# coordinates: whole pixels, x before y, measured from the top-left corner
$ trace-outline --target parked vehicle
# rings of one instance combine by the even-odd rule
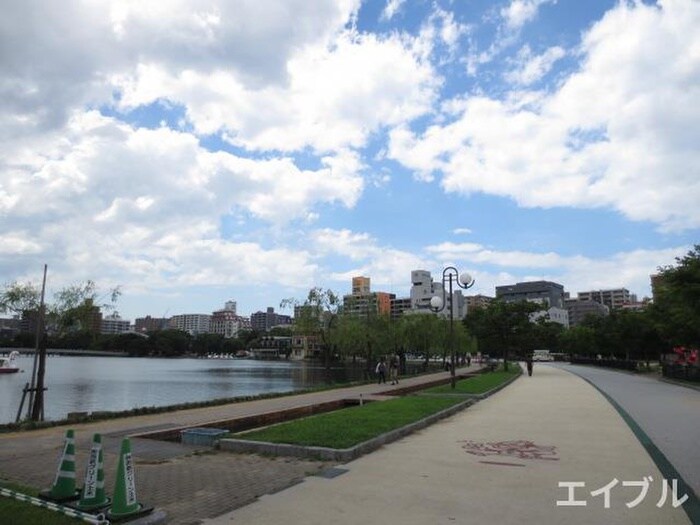
[[[545,349],[537,349],[533,351],[532,361],[553,361],[554,359],[549,350]]]

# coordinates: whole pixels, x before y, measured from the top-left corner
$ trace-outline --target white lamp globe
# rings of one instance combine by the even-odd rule
[[[462,273],[459,277],[459,279],[460,283],[464,286],[466,286],[470,285],[473,279],[471,275],[467,273]]]
[[[443,305],[443,301],[441,297],[437,296],[433,296],[430,300],[430,304],[432,308],[437,310],[441,309]]]

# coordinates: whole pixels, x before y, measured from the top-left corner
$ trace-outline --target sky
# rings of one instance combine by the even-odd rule
[[[212,312],[234,299],[242,316],[273,306],[288,298],[303,300],[311,286],[350,294],[352,276],[370,276],[373,290],[408,296],[412,269],[430,270],[437,280],[450,264],[476,279],[470,294],[495,295],[495,286],[530,280],[550,280],[563,284],[567,292],[626,287],[641,298],[650,294],[649,276],[700,242],[700,4],[695,0],[634,1],[588,0],[290,0],[50,1],[8,0],[0,20],[0,283],[41,282],[43,264],[48,264],[48,296],[65,286],[92,280],[106,299],[110,288],[121,287],[117,309],[123,318]]]

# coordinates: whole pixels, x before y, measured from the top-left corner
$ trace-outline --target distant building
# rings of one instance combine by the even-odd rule
[[[395,299],[395,295],[385,292],[370,292],[370,277],[354,277],[352,280],[352,294],[343,296],[343,312],[348,315],[359,316],[367,316],[368,314],[387,315],[391,315],[391,300]]]
[[[191,335],[196,335],[210,332],[211,315],[203,314],[181,314],[170,317],[169,326],[170,328],[180,330],[188,333]]]
[[[147,316],[143,318],[135,318],[135,331],[141,333],[153,332],[167,329],[169,322],[169,318],[154,318],[150,316]]]
[[[495,298],[487,296],[481,295],[474,295],[465,297],[466,305],[466,311],[467,315],[474,309],[483,308],[489,305]]]
[[[549,315],[549,321],[561,324],[566,327],[569,327],[568,313],[564,306],[564,300],[565,294],[563,285],[554,282],[546,281],[531,281],[496,287],[496,298],[508,302],[528,301],[542,305],[542,310],[531,315],[531,320],[535,320],[545,314]]]
[[[370,278],[362,276],[352,277],[352,295],[359,296],[366,295],[370,293]]]
[[[567,309],[570,327],[578,326],[588,316],[596,316],[603,317],[609,315],[609,308],[602,304],[592,300],[566,299],[565,302],[565,308]]]
[[[251,327],[253,330],[259,333],[264,333],[269,332],[273,327],[287,326],[291,326],[292,322],[292,318],[289,316],[275,313],[273,307],[268,307],[266,312],[259,311],[252,314],[250,319]]]
[[[391,307],[390,311],[391,319],[395,320],[399,318],[407,311],[411,310],[411,298],[395,298],[391,300]]]
[[[444,290],[441,282],[434,282],[430,272],[423,270],[415,270],[411,272],[411,280],[412,284],[410,292],[411,306],[412,311],[432,312],[430,302],[433,297],[437,296],[444,300],[444,309],[439,312],[438,315],[445,318],[462,319],[466,314],[466,301],[464,296],[456,283],[453,286],[452,302],[450,299],[448,290]],[[451,311],[451,305],[454,309],[454,312]]]
[[[116,311],[110,315],[103,317],[101,323],[101,334],[118,334],[128,332],[130,329],[131,324],[130,320],[123,320]]]
[[[11,318],[0,318],[0,337],[4,337],[9,338],[13,337],[20,332],[20,320],[19,315]]]
[[[612,310],[622,308],[625,304],[636,303],[638,298],[635,294],[631,294],[626,288],[617,288],[619,289],[598,290],[579,292],[577,295],[579,300],[592,300],[607,306]]]
[[[522,282],[512,285],[496,286],[496,298],[506,302],[529,301],[534,301],[551,307],[564,308],[564,289],[563,285],[553,282],[547,281],[531,281],[527,282]]]
[[[224,309],[218,310],[213,312],[210,318],[208,332],[216,334],[222,335],[226,338],[232,338],[237,337],[240,331],[251,329],[251,321],[236,314],[236,303],[232,301],[228,301],[225,305]]]

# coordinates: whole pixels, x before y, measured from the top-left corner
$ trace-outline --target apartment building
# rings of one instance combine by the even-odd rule
[[[606,306],[612,310],[622,308],[625,304],[636,303],[638,298],[635,294],[631,294],[626,288],[617,288],[619,289],[597,290],[578,292],[577,296],[579,300],[590,300],[595,301]]]

